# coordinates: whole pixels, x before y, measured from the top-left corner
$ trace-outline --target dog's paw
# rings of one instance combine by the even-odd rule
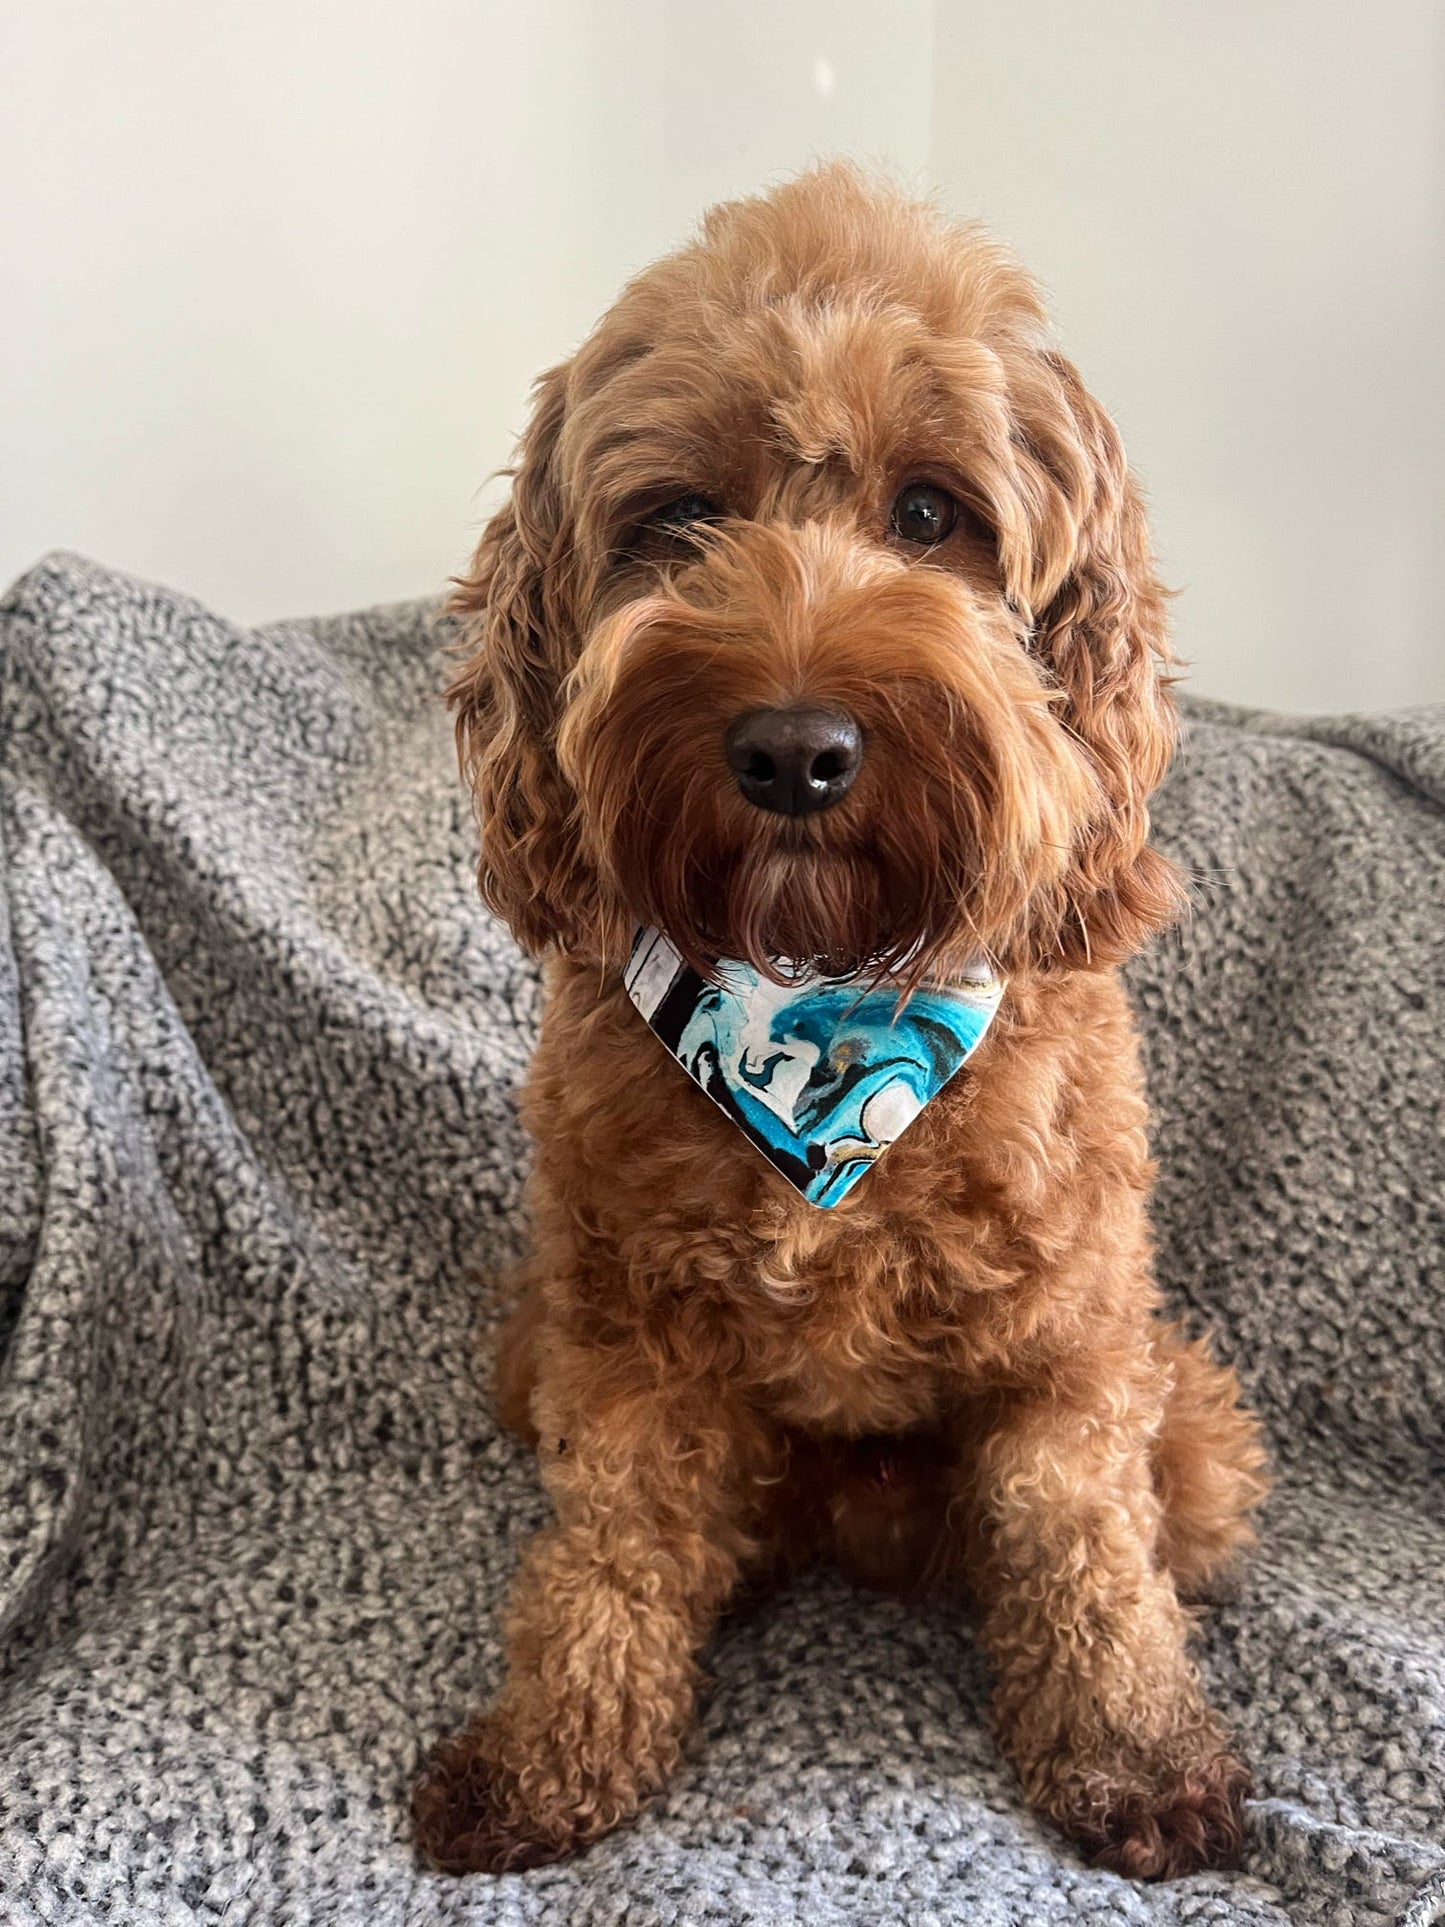
[[[1248,1771],[1239,1760],[1224,1752],[1160,1777],[1154,1784],[1131,1784],[1089,1803],[1086,1811],[1064,1817],[1066,1828],[1078,1838],[1094,1864],[1138,1880],[1172,1879],[1208,1869],[1230,1869],[1240,1866],[1245,1834],[1244,1804],[1252,1788]]]
[[[415,1840],[423,1855],[440,1871],[457,1874],[475,1872],[495,1874],[523,1871],[561,1859],[581,1844],[579,1828],[564,1815],[546,1819],[527,1811],[515,1788],[488,1757],[482,1735],[473,1730],[439,1744],[412,1790],[411,1807]]]

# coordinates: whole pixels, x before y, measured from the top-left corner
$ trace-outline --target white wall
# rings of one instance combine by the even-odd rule
[[[756,0],[685,9],[656,0],[50,0],[8,8],[4,107],[0,117],[0,574],[7,580],[49,547],[63,544],[191,591],[244,620],[430,593],[470,554],[486,476],[509,457],[533,376],[576,344],[627,273],[685,235],[702,206],[840,149],[896,160],[922,177],[930,102],[932,9]]]
[[[186,588],[243,619],[354,605],[433,590],[470,549],[486,474],[507,458],[532,375],[574,345],[625,274],[685,233],[701,206],[837,150],[886,161],[1007,234],[1051,287],[1065,340],[1118,415],[1154,496],[1166,567],[1185,586],[1178,623],[1201,687],[1236,698],[1318,708],[1445,697],[1445,646],[1433,576],[1445,504],[1442,7],[1437,0],[1020,0],[1010,7],[952,0],[717,0],[708,8],[616,0],[52,0],[8,9],[0,162],[0,576],[63,544]]]
[[[1115,0],[1029,0],[1018,6],[950,5],[939,5],[931,167],[951,208],[988,217],[1048,284],[1063,341],[1120,420],[1131,456],[1150,488],[1166,576],[1181,589],[1175,627],[1199,688],[1241,701],[1319,710],[1445,698],[1445,238],[1445,10],[1434,0]]]

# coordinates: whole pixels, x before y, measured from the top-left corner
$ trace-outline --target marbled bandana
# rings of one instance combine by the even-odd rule
[[[1005,986],[982,964],[960,985],[923,985],[906,1001],[888,982],[831,978],[801,969],[784,985],[775,984],[744,963],[727,959],[719,965],[720,981],[711,985],[685,963],[664,935],[646,927],[638,933],[624,977],[629,996],[652,1030],[700,1087],[806,1199],[823,1209],[837,1205],[965,1062],[984,1036],[999,1006]]]

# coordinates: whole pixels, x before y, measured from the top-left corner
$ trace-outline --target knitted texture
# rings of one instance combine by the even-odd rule
[[[426,1744],[492,1693],[499,1676],[498,1613],[522,1540],[547,1514],[531,1455],[492,1423],[478,1347],[496,1313],[495,1274],[521,1247],[524,1151],[513,1104],[539,1017],[536,975],[474,896],[474,835],[440,702],[442,628],[429,604],[245,632],[168,592],[62,556],[27,575],[0,609],[0,918],[0,1921],[282,1927],[637,1927],[744,1922],[862,1927],[1036,1923],[1402,1923],[1445,1919],[1445,1329],[1441,1039],[1445,1031],[1445,710],[1307,724],[1199,705],[1158,812],[1158,840],[1198,876],[1196,916],[1132,969],[1158,1123],[1160,1271],[1170,1301],[1217,1338],[1267,1422],[1281,1475],[1256,1554],[1200,1626],[1203,1668],[1257,1775],[1246,1871],[1146,1889],[1092,1870],[1026,1810],[986,1728],[986,1671],[958,1616],[858,1595],[823,1573],[718,1635],[707,1660],[716,1686],[672,1791],[579,1860],[526,1875],[454,1880],[421,1869],[407,1840],[406,1791]]]

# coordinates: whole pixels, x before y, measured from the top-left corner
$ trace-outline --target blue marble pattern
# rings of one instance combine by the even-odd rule
[[[627,974],[628,992],[657,1035],[697,1083],[808,1201],[826,1209],[839,1203],[965,1062],[986,1032],[1003,994],[1003,985],[982,966],[960,985],[924,985],[905,1002],[896,986],[798,971],[787,984],[775,984],[745,963],[726,960],[713,984],[689,968],[661,933],[644,929],[637,937]]]

